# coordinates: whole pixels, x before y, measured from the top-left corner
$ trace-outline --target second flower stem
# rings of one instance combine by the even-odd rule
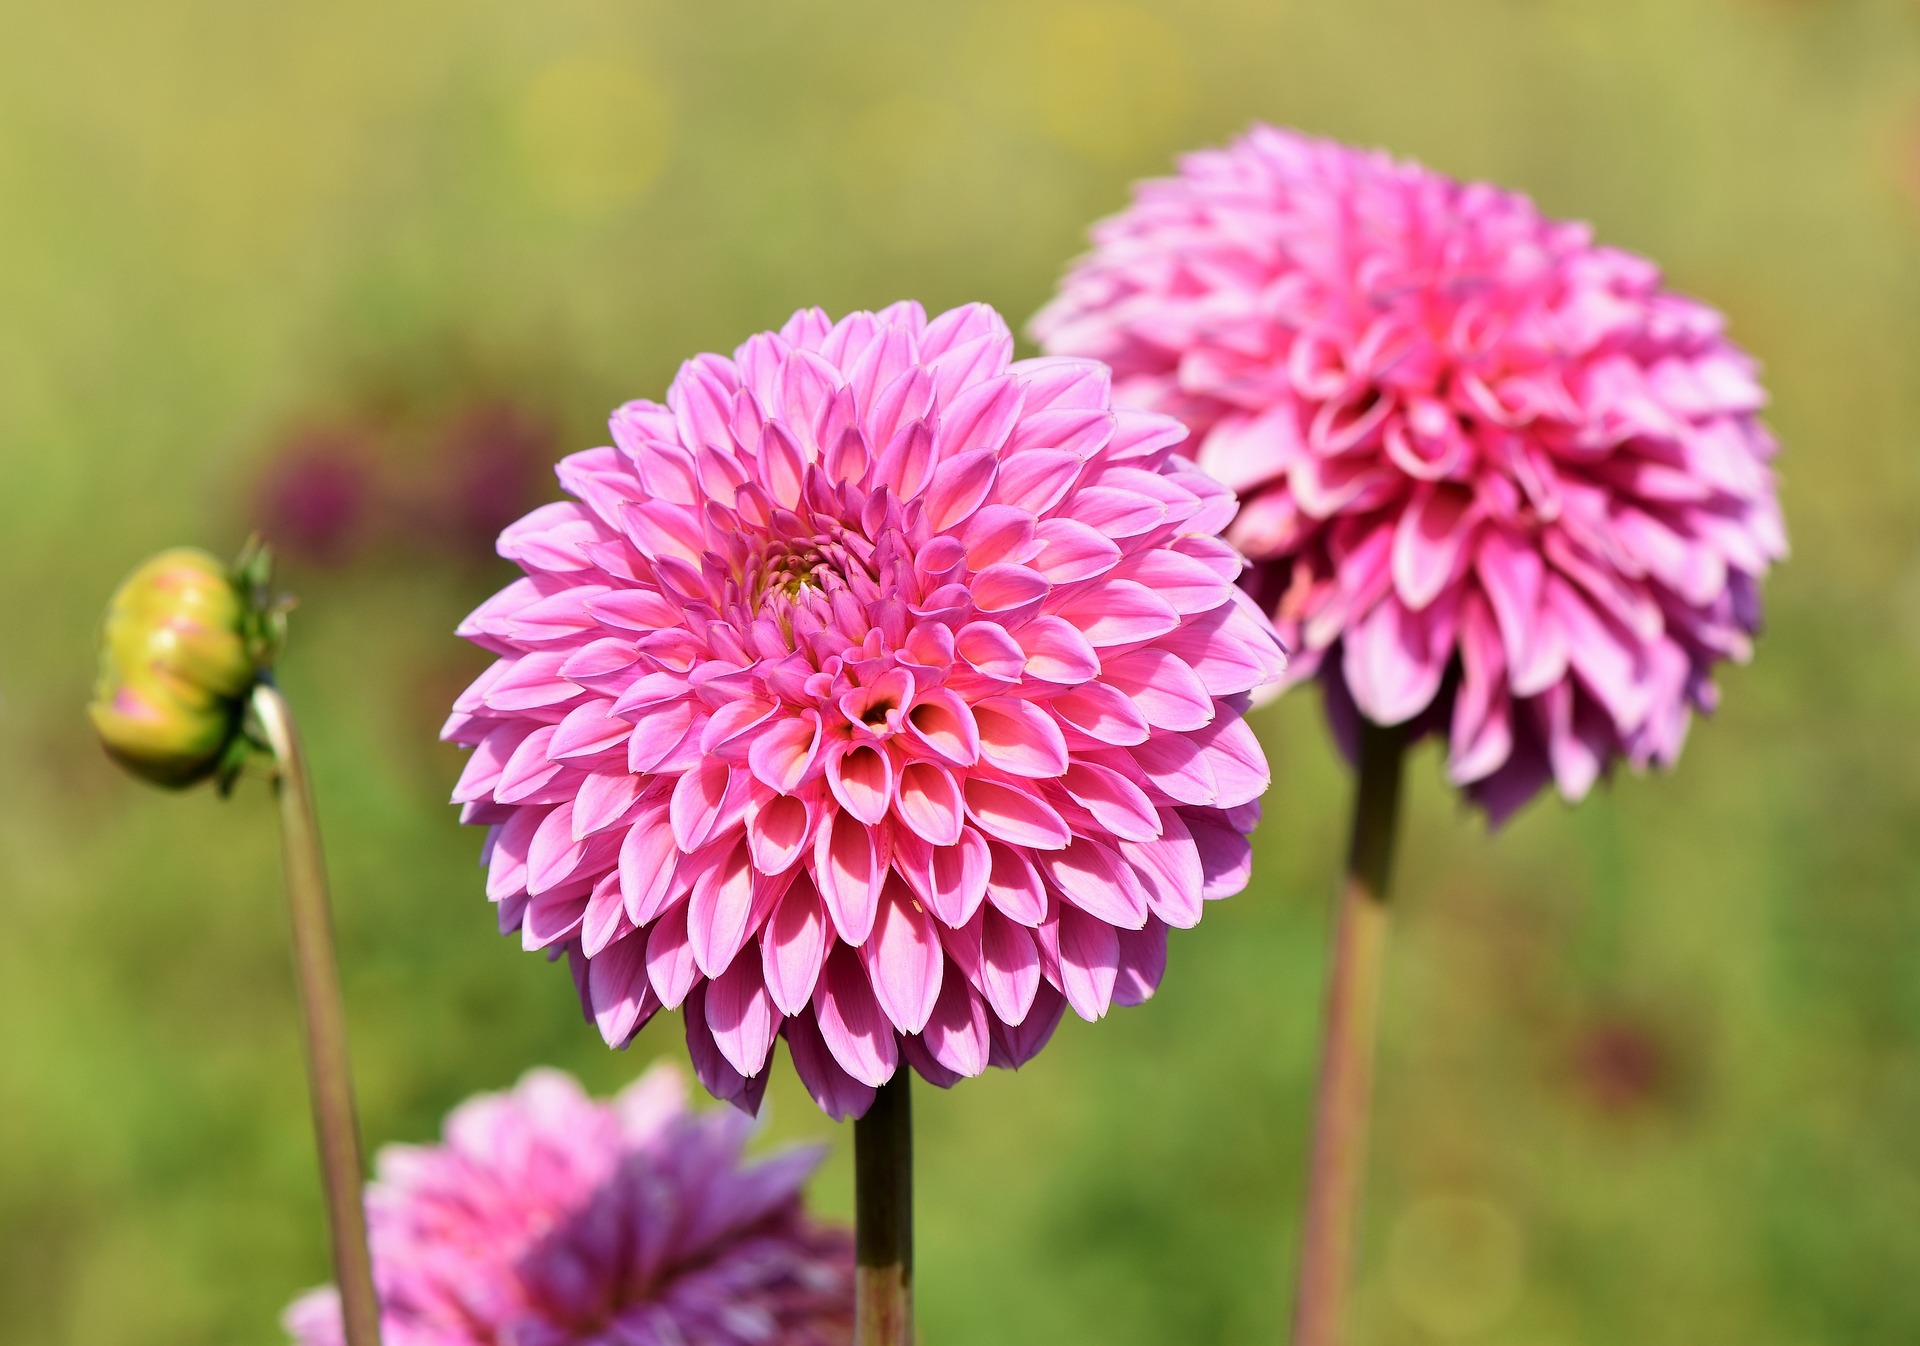
[[[290,708],[276,687],[263,681],[254,690],[250,709],[275,759],[275,791],[280,809],[295,974],[304,1032],[310,1092],[347,1346],[380,1346],[380,1326],[362,1195],[363,1172],[347,1049],[345,1016],[334,950],[326,878],[306,762]]]
[[[879,1088],[870,1109],[855,1121],[856,1289],[855,1304],[855,1346],[913,1346],[912,1267],[912,1147],[909,1069],[903,1061],[893,1078]]]
[[[1341,1341],[1349,1277],[1360,1222],[1374,1053],[1389,920],[1388,887],[1398,817],[1406,733],[1403,727],[1384,727],[1363,721],[1349,858],[1336,916],[1294,1312],[1293,1346],[1336,1346]]]

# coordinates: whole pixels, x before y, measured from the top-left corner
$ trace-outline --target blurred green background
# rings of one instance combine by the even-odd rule
[[[327,6],[12,0],[0,45],[0,1338],[17,1346],[275,1342],[279,1307],[326,1274],[269,809],[261,789],[168,798],[115,775],[84,732],[93,624],[114,581],[147,551],[185,540],[229,550],[262,521],[282,539],[302,603],[284,677],[313,737],[369,1142],[427,1138],[451,1103],[545,1061],[610,1091],[680,1039],[669,1018],[614,1055],[578,1020],[566,976],[495,935],[468,834],[444,802],[459,756],[433,739],[450,697],[483,662],[449,631],[505,575],[483,541],[503,517],[552,492],[547,462],[600,441],[609,407],[662,392],[679,359],[778,324],[794,307],[989,300],[1021,322],[1130,182],[1261,117],[1396,150],[1456,174],[1491,177],[1664,262],[1676,284],[1718,302],[1768,369],[1796,556],[1769,585],[1770,632],[1672,778],[1623,778],[1575,811],[1545,800],[1493,839],[1446,794],[1431,748],[1414,761],[1356,1337],[1362,1343],[1863,1345],[1920,1341],[1920,380],[1920,5],[1866,0],[1163,0],[1023,0],[1001,4],[347,0]],[[1269,1343],[1283,1337],[1323,946],[1348,792],[1309,691],[1261,714],[1276,770],[1253,888],[1178,939],[1162,996],[1093,1028],[1071,1020],[1029,1070],[917,1096],[924,1336],[937,1343]],[[819,1205],[849,1209],[849,1137],[816,1114],[784,1071],[771,1094],[771,1135],[833,1137]]]

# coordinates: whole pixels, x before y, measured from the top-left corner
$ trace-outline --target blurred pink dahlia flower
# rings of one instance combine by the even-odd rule
[[[1187,156],[1178,177],[1142,184],[1131,208],[1095,227],[1094,246],[1031,326],[1046,350],[1111,362],[1117,401],[1179,415],[1196,433],[1198,465],[1247,497],[1227,536],[1255,562],[1246,582],[1294,655],[1287,682],[1321,676],[1331,717],[1350,747],[1354,716],[1448,733],[1448,773],[1499,822],[1550,780],[1576,800],[1615,759],[1671,765],[1682,747],[1691,707],[1712,709],[1714,662],[1747,657],[1760,617],[1758,580],[1786,550],[1754,362],[1725,338],[1719,313],[1666,289],[1649,261],[1593,244],[1587,226],[1546,220],[1525,197],[1445,178],[1419,166],[1261,125],[1230,147]]]
[[[661,1063],[608,1103],[593,1102],[570,1076],[554,1070],[531,1071],[511,1092],[474,1097],[450,1114],[440,1146],[388,1146],[367,1195],[371,1238],[386,1346],[843,1346],[851,1337],[853,1242],[847,1231],[815,1225],[802,1212],[801,1187],[823,1155],[819,1148],[791,1151],[744,1165],[741,1153],[753,1123],[734,1111],[690,1113],[679,1071]],[[328,1286],[303,1296],[288,1309],[283,1324],[299,1346],[343,1346],[338,1294]]]
[[[1285,661],[1270,625],[1235,585],[1244,561],[1216,535],[1236,509],[1232,494],[1174,453],[1186,431],[1171,417],[1110,406],[1108,370],[1084,359],[1011,360],[1011,334],[991,308],[969,305],[932,318],[905,304],[832,322],[817,310],[680,369],[664,404],[629,402],[612,418],[614,445],[571,456],[558,469],[572,500],[542,507],[505,531],[499,550],[527,573],[471,615],[460,632],[500,657],[459,700],[444,736],[475,749],[455,794],[466,820],[490,826],[488,893],[525,947],[569,954],[586,1009],[610,1044],[625,1044],[659,1007],[682,1006],[695,1069],[714,1094],[756,1109],[777,1035],[815,1099],[833,1116],[859,1115],[904,1060],[937,1085],[1031,1058],[1069,1005],[1088,1020],[1151,995],[1164,967],[1166,929],[1197,922],[1203,901],[1242,887],[1267,764],[1241,714],[1249,692],[1278,678]]]

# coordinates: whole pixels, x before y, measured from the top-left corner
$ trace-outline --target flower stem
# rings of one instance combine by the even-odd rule
[[[911,1346],[914,1339],[912,1298],[912,1148],[909,1070],[903,1062],[893,1078],[880,1087],[869,1110],[855,1122],[856,1289],[855,1310],[855,1346]]]
[[[1388,924],[1388,883],[1397,823],[1406,735],[1403,727],[1383,727],[1364,721],[1348,863],[1336,917],[1294,1315],[1293,1346],[1335,1346],[1340,1341],[1363,1190],[1372,1069]]]
[[[326,878],[305,759],[290,708],[276,687],[262,680],[252,693],[251,710],[276,762],[275,789],[281,812],[283,851],[291,925],[294,968],[303,1023],[312,1107],[330,1226],[335,1277],[340,1294],[347,1346],[380,1346],[379,1319],[362,1198],[363,1174],[347,1050],[345,1016],[333,944]]]

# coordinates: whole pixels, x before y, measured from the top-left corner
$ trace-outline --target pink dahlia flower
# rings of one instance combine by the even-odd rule
[[[820,1148],[791,1151],[746,1165],[741,1152],[753,1123],[734,1112],[690,1113],[679,1072],[662,1063],[605,1105],[589,1099],[571,1077],[554,1070],[531,1071],[510,1093],[477,1096],[453,1111],[440,1146],[386,1148],[366,1201],[386,1346],[844,1346],[851,1334],[853,1241],[845,1231],[813,1225],[802,1212],[801,1187],[822,1156]],[[311,1292],[290,1306],[283,1323],[299,1346],[343,1346],[338,1294],[330,1287]]]
[[[1179,177],[1142,184],[1132,208],[1096,227],[1095,246],[1032,326],[1048,351],[1109,360],[1119,401],[1179,415],[1196,433],[1198,464],[1247,497],[1227,536],[1255,562],[1247,582],[1294,655],[1288,681],[1320,675],[1337,725],[1350,732],[1353,710],[1381,725],[1413,721],[1449,734],[1448,773],[1499,821],[1550,779],[1577,800],[1614,759],[1671,765],[1681,749],[1691,709],[1714,705],[1713,663],[1746,657],[1759,620],[1758,580],[1786,550],[1754,362],[1725,339],[1717,312],[1662,288],[1658,270],[1640,257],[1593,245],[1587,226],[1544,219],[1526,198],[1270,127],[1258,127],[1232,147],[1186,157]]]
[[[936,1084],[1023,1062],[1043,1046],[1067,1004],[1088,1020],[1151,995],[1163,970],[1166,934],[1244,883],[1266,763],[1241,709],[1285,664],[1271,627],[1235,585],[1243,560],[1216,535],[1236,509],[1232,494],[1174,453],[1186,431],[1171,417],[1111,407],[1107,368],[1081,359],[1011,360],[1011,335],[992,309],[970,305],[928,320],[916,304],[831,321],[814,309],[722,356],[702,355],[683,366],[663,404],[633,401],[613,416],[614,446],[568,457],[558,471],[573,499],[538,509],[503,534],[499,550],[527,571],[460,628],[500,658],[459,700],[445,736],[475,749],[455,794],[467,820],[490,826],[488,893],[526,948],[568,952],[588,1012],[610,1044],[624,1044],[659,1007],[682,1006],[695,1069],[714,1094],[755,1109],[777,1035],[818,1103],[834,1116],[860,1115],[903,1060]]]

